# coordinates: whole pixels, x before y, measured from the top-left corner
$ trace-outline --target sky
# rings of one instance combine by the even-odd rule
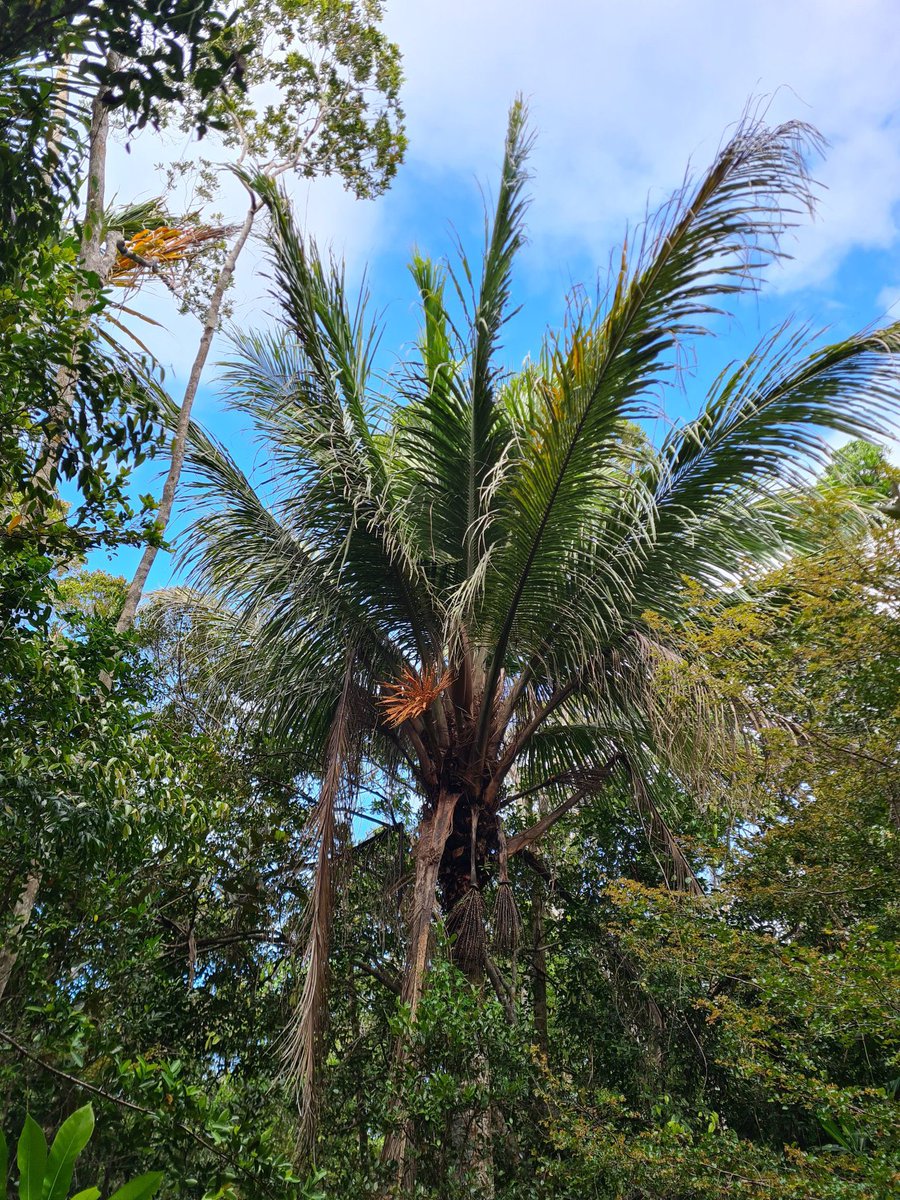
[[[453,254],[456,237],[477,253],[486,205],[494,195],[509,104],[518,93],[526,97],[535,133],[527,246],[518,263],[513,300],[521,309],[506,331],[503,355],[512,369],[540,349],[543,332],[559,323],[573,285],[596,286],[627,229],[681,184],[686,168],[704,169],[750,102],[764,104],[769,122],[798,119],[814,125],[829,143],[824,155],[811,164],[821,188],[816,217],[788,240],[789,261],[771,270],[764,293],[742,304],[736,319],[701,347],[706,365],[665,401],[665,422],[690,416],[702,403],[704,379],[790,315],[826,330],[831,340],[900,314],[900,8],[890,0],[595,0],[385,0],[384,29],[401,47],[406,80],[402,94],[410,145],[391,191],[375,201],[356,201],[331,179],[290,187],[298,221],[346,261],[351,281],[366,277],[375,308],[383,314],[385,364],[409,351],[417,329],[414,293],[406,265],[413,247],[436,258]],[[152,329],[152,348],[166,368],[166,384],[177,399],[200,333],[195,321],[174,315],[170,298],[162,294],[141,299],[162,328]],[[158,195],[160,183],[150,164],[193,151],[182,141],[113,149],[109,190],[123,200]],[[276,306],[269,294],[264,244],[248,247],[233,292],[233,325],[246,329],[271,323]],[[248,439],[221,401],[214,364],[229,353],[225,334],[217,339],[195,409],[195,416],[249,464]],[[159,555],[148,586],[163,587],[178,573],[171,555]],[[136,561],[135,550],[121,550],[113,560],[93,563],[127,575]],[[140,490],[161,491],[160,460],[139,478]]]

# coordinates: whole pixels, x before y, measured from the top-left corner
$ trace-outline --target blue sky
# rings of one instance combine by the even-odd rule
[[[413,246],[435,257],[452,252],[457,233],[469,248],[477,247],[498,167],[508,106],[518,91],[527,97],[536,134],[528,244],[519,261],[515,298],[522,310],[507,329],[505,356],[511,367],[539,349],[544,331],[562,318],[566,294],[574,284],[596,285],[625,229],[679,185],[689,162],[702,169],[752,97],[768,97],[770,120],[797,118],[814,124],[831,143],[825,158],[812,165],[823,186],[817,217],[787,245],[794,259],[773,271],[764,294],[745,303],[715,345],[705,341],[700,375],[664,400],[667,420],[695,411],[711,368],[743,353],[761,334],[791,313],[838,338],[875,321],[900,317],[900,48],[897,0],[631,0],[402,0],[386,0],[385,26],[402,49],[407,79],[403,95],[411,146],[392,191],[375,202],[354,201],[333,180],[291,186],[296,212],[311,234],[347,259],[350,278],[358,281],[366,264],[374,306],[385,313],[385,361],[407,350],[416,333],[415,298],[406,265]],[[123,200],[158,194],[160,183],[150,164],[193,151],[181,141],[164,144],[148,133],[127,154],[119,147],[112,156],[110,190]],[[176,399],[200,334],[195,321],[175,315],[168,295],[142,296],[142,303],[166,328],[153,331],[152,348],[167,368],[166,382]],[[256,242],[241,263],[233,298],[235,323],[243,328],[270,323],[274,309],[264,276],[265,247]],[[224,411],[210,366],[194,413],[249,465],[248,442],[234,417]],[[171,556],[159,556],[149,586],[162,587],[173,578]],[[128,574],[137,555],[122,550],[114,561],[94,563]],[[161,490],[158,468],[140,477],[140,490]],[[219,337],[212,358],[224,358],[228,345]]]

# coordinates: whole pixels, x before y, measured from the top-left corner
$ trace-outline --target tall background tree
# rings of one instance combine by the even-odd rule
[[[119,285],[163,276],[183,287],[177,267],[214,231],[196,220],[176,231],[163,202],[111,208],[105,193],[107,145],[117,126],[131,138],[177,119],[187,130],[227,138],[235,133],[234,115],[255,132],[254,152],[274,171],[260,132],[266,124],[248,98],[253,88],[276,77],[285,84],[272,142],[283,155],[281,169],[338,173],[361,194],[386,186],[404,146],[397,100],[399,53],[379,32],[376,5],[305,3],[243,10],[242,27],[207,3],[143,5],[47,4],[6,6],[0,20],[0,120],[4,129],[0,184],[5,217],[0,245],[0,329],[2,472],[0,482],[0,591],[3,661],[0,689],[0,805],[4,814],[0,874],[0,987],[6,1043],[28,1062],[28,1044],[52,1057],[57,1045],[77,1071],[82,1022],[43,954],[77,922],[88,895],[131,910],[159,855],[203,855],[213,810],[184,744],[149,717],[148,676],[131,640],[114,632],[129,597],[118,581],[77,574],[89,550],[131,542],[159,544],[163,530],[152,496],[133,502],[130,470],[162,445],[161,416],[168,406],[149,349],[136,356],[122,334]],[[196,1112],[197,1083],[181,1085],[200,1132],[174,1117],[169,1131],[201,1148],[201,1162],[225,1180],[239,1176],[264,1191],[275,1181],[291,1195],[307,1194],[268,1125],[230,1151],[221,1147],[228,1101]],[[224,259],[207,305],[202,354],[187,402],[193,398],[236,255]],[[173,1085],[141,1107],[147,1129],[172,1102]],[[45,997],[46,1038],[25,1016],[40,1007]],[[268,57],[298,37],[289,65]],[[130,946],[157,949],[145,926]],[[210,751],[207,741],[184,736],[198,756]],[[79,993],[85,964],[70,964]],[[51,1012],[56,1004],[67,1014],[55,1025]],[[265,50],[253,38],[264,31],[270,38]],[[13,1087],[13,1106],[28,1099]]]

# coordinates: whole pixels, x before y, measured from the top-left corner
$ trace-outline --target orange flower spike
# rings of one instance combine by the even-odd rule
[[[453,679],[452,673],[446,668],[439,678],[436,670],[432,668],[426,669],[420,677],[411,668],[405,667],[396,681],[384,684],[382,688],[383,694],[378,702],[384,710],[387,722],[395,728],[410,720],[423,714],[440,694],[449,686]]]

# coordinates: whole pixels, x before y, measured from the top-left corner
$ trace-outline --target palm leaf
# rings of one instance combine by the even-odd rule
[[[780,255],[779,236],[790,223],[791,202],[810,204],[811,193],[803,152],[816,139],[809,129],[794,122],[771,130],[752,122],[741,126],[696,186],[687,186],[646,225],[634,267],[630,264],[626,241],[621,266],[605,312],[590,323],[579,317],[569,338],[552,350],[534,402],[527,407],[517,440],[521,455],[501,492],[505,505],[503,527],[516,532],[493,557],[486,592],[493,603],[487,610],[493,647],[479,726],[479,744],[484,748],[493,697],[523,605],[545,614],[555,613],[557,596],[545,592],[560,579],[559,562],[578,570],[585,587],[593,575],[579,560],[584,548],[595,549],[594,561],[610,566],[609,542],[623,546],[622,525],[630,515],[619,511],[607,516],[603,496],[617,485],[625,492],[620,445],[628,420],[646,411],[637,404],[652,384],[675,366],[671,354],[685,337],[705,332],[709,318],[722,311],[729,296],[758,285],[763,266]],[[599,635],[602,642],[620,597],[619,587],[595,589]],[[647,507],[640,476],[632,476],[629,489],[632,512],[641,513]]]
[[[790,549],[802,528],[796,517],[805,476],[828,459],[829,449],[823,434],[827,430],[869,439],[888,436],[900,397],[900,378],[896,355],[900,347],[900,324],[812,350],[806,331],[783,328],[764,340],[746,361],[721,374],[701,415],[666,438],[657,461],[645,473],[642,484],[653,494],[653,536],[636,581],[636,605],[665,607],[683,576],[728,577],[753,558],[758,564]]]

